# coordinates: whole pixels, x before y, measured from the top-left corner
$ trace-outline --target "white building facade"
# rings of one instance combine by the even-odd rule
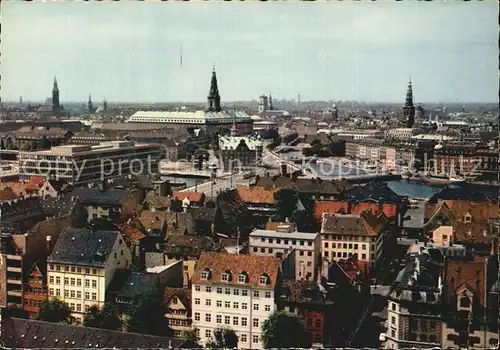
[[[47,267],[47,280],[50,299],[60,299],[68,304],[77,323],[82,323],[85,312],[92,306],[96,305],[100,308],[104,306],[106,290],[117,269],[125,269],[130,267],[132,256],[119,232],[97,231],[92,231],[85,229],[68,228],[62,231],[52,253],[48,258]]]
[[[212,339],[215,329],[223,327],[233,329],[238,337],[238,348],[247,349],[262,349],[261,335],[263,322],[277,309],[275,302],[275,290],[279,282],[280,260],[275,258],[244,255],[235,255],[223,253],[202,253],[198,266],[192,281],[192,314],[193,326],[200,340],[200,345],[205,345]]]
[[[319,233],[311,233],[297,232],[296,226],[292,223],[283,223],[278,226],[276,230],[255,230],[250,234],[249,243],[249,254],[257,256],[274,256],[280,258],[285,256],[293,249],[295,249],[295,280],[315,280],[319,271],[321,250],[321,238]]]

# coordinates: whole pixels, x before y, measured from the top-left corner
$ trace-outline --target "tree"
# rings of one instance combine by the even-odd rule
[[[112,303],[105,303],[104,307],[100,310],[97,305],[91,306],[84,316],[83,324],[88,327],[92,327],[105,329],[112,330],[119,330],[123,327],[117,311],[116,306]]]
[[[298,232],[317,232],[317,224],[315,219],[313,213],[307,210],[296,210],[293,214],[291,218],[292,222],[296,223],[297,227]]]
[[[72,322],[71,311],[69,305],[63,301],[59,299],[50,300],[46,298],[40,305],[40,310],[39,317],[41,321],[54,322],[54,323],[65,322],[70,324]]]
[[[126,325],[129,332],[162,336],[172,336],[173,332],[168,326],[167,320],[164,316],[166,311],[164,307],[159,288],[141,295],[136,295],[131,304],[127,313],[128,318]]]
[[[275,193],[274,194],[274,199],[277,201],[276,206],[277,212],[279,219],[283,221],[287,218],[291,218],[291,217],[297,206],[299,196],[297,190],[292,188],[284,188]]]
[[[182,212],[182,201],[177,198],[176,198],[171,201],[171,205],[170,207],[172,212]]]
[[[199,340],[198,335],[197,337],[196,329],[192,329],[194,330],[185,331],[183,332],[182,337],[183,338],[193,342],[193,343],[198,344]]]
[[[262,343],[265,348],[310,348],[312,345],[312,337],[310,333],[305,330],[303,322],[298,317],[289,315],[282,312],[274,312],[269,318],[265,320],[262,326]]]
[[[229,348],[230,349],[237,348],[238,342],[238,338],[235,332],[230,328],[216,328],[213,333],[213,338],[211,338],[206,347],[212,349],[225,349]]]
[[[88,222],[88,213],[85,207],[78,201],[77,202],[74,207],[71,214],[72,218],[72,226],[75,228],[82,228],[86,226]]]
[[[83,325],[87,327],[91,327],[100,328],[101,322],[101,316],[99,308],[97,305],[92,305],[85,314],[84,317],[83,321]]]

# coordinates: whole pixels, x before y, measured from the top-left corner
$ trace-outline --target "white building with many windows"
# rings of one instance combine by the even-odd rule
[[[282,223],[274,230],[264,230],[256,229],[250,234],[249,243],[249,254],[259,256],[275,256],[280,258],[286,255],[295,248],[295,265],[296,280],[316,280],[321,260],[321,237],[319,233],[314,233],[298,232],[295,223]]]
[[[104,306],[106,290],[117,269],[126,269],[130,267],[132,257],[120,233],[111,231],[94,231],[86,229],[68,228],[62,231],[47,262],[47,275],[49,294],[50,299],[58,298],[69,304],[77,323],[81,323],[85,312],[93,305]]]
[[[261,328],[263,323],[277,308],[275,301],[275,293],[281,282],[281,266],[282,260],[274,257],[242,255],[235,255],[224,253],[203,252],[200,257],[197,268],[192,280],[192,314],[193,326],[199,337],[201,345],[205,345],[212,337],[214,330],[220,327],[232,328],[238,336],[238,348],[249,349],[262,349],[261,336]]]

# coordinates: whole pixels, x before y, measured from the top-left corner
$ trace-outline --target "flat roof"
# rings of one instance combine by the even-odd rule
[[[249,235],[252,237],[263,237],[274,238],[285,237],[291,239],[295,239],[314,240],[320,233],[315,233],[293,232],[280,232],[273,230],[268,230],[256,229]]]

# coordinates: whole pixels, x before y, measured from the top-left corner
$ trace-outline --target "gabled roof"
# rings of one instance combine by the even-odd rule
[[[382,230],[386,222],[383,217],[373,215],[369,212],[363,212],[360,214],[334,214],[324,215],[321,231],[322,234],[360,235],[361,236],[377,236]]]
[[[314,204],[314,215],[317,221],[321,222],[323,213],[329,213],[333,214],[338,213],[350,213],[355,214],[359,214],[366,211],[369,211],[374,214],[380,214],[380,207],[378,203],[373,202],[351,203],[350,205],[348,201],[333,201],[325,200],[323,201],[316,201]],[[382,203],[382,212],[386,218],[395,218],[397,211],[397,205],[390,203]]]
[[[258,186],[262,186],[266,188],[295,188],[299,193],[304,194],[329,195],[338,195],[351,186],[347,182],[331,180],[325,180],[318,178],[309,179],[303,178],[292,178],[284,176],[274,176],[272,177],[261,177],[257,179],[255,185]]]
[[[188,313],[191,309],[191,289],[166,287],[164,293],[164,306],[168,306],[173,297],[175,297],[182,303]]]
[[[131,299],[138,295],[144,295],[157,290],[160,286],[160,282],[158,274],[139,272],[131,272],[127,271],[122,273],[123,274],[116,279],[119,279],[114,286],[112,291],[110,287],[110,292],[114,291],[113,294],[115,294],[118,298]],[[124,278],[126,275],[126,279]]]
[[[103,191],[99,189],[95,188],[77,188],[72,191],[66,194],[65,198],[77,198],[84,205],[106,205],[121,206],[124,201],[126,200],[129,195],[130,191],[127,189],[118,189],[114,188]]]
[[[18,198],[18,195],[9,187],[5,187],[2,189],[0,189],[0,202],[13,200],[14,199]]]
[[[166,224],[167,230],[167,234],[183,234],[187,230],[188,233],[193,233],[195,229],[195,221],[191,212],[179,212],[157,211],[144,210],[141,214],[140,221],[146,230],[161,230]]]
[[[29,349],[44,348],[70,348],[74,349],[95,348],[113,348],[122,349],[135,348],[140,349],[167,348],[195,348],[195,344],[189,341],[184,339],[161,337],[134,333],[115,331],[87,327],[23,319],[9,318],[3,320],[1,324],[0,340],[2,347],[9,348],[25,348]]]
[[[207,237],[202,237],[187,235],[172,235],[167,238],[165,245],[165,254],[178,254],[186,256],[194,256],[199,257],[203,251],[214,251],[217,247],[215,243],[211,238]]]
[[[171,194],[173,199],[178,199],[182,201],[187,198],[190,202],[199,202],[203,199],[204,195],[204,193],[189,191],[183,192],[185,191],[175,191]]]
[[[275,204],[277,200],[273,197],[275,193],[279,192],[280,188],[267,188],[260,186],[237,186],[236,191],[236,196],[237,200],[247,203],[271,204]]]
[[[88,229],[66,228],[61,233],[55,245],[51,254],[48,258],[48,262],[53,263],[63,263],[87,266],[103,267],[105,264],[120,233],[113,231],[93,231]]]
[[[445,273],[448,290],[448,302],[452,302],[454,295],[464,286],[466,286],[468,290],[476,294],[480,301],[481,305],[486,306],[486,299],[488,291],[484,288],[486,280],[487,260],[483,257],[476,256],[473,260],[446,260],[446,271]]]
[[[279,275],[281,260],[275,257],[247,255],[235,255],[226,253],[202,252],[194,275],[192,279],[192,284],[219,284],[234,285],[264,289],[274,289],[276,283]],[[228,282],[222,281],[222,272],[230,272],[230,278]],[[247,278],[245,283],[239,283],[238,278],[239,274],[245,274]],[[260,277],[264,275],[269,277],[266,285],[260,284]],[[209,271],[209,278],[206,280],[201,278],[204,271]]]
[[[393,191],[385,182],[377,181],[373,181],[363,185],[357,185],[345,190],[342,194],[342,198],[348,199],[359,202],[371,201],[376,202],[399,204],[403,201],[404,197],[400,196]]]

